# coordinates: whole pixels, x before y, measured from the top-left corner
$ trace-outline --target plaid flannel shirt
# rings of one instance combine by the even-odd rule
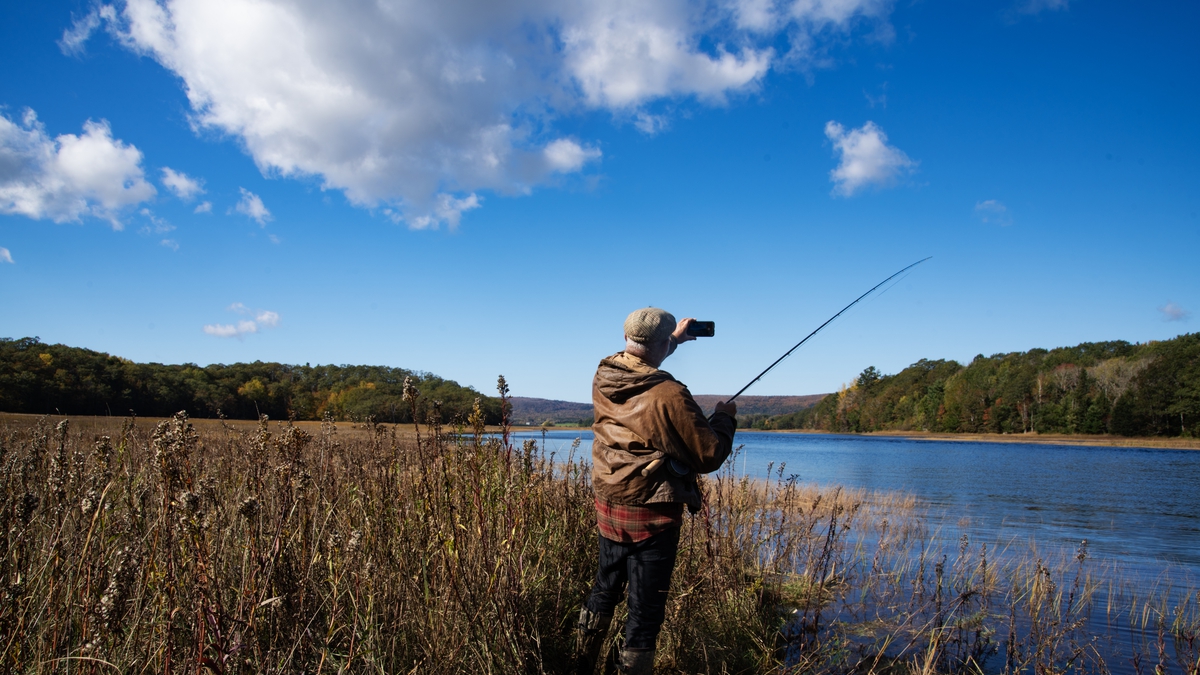
[[[601,536],[612,541],[627,543],[635,543],[643,541],[670,528],[682,526],[684,503],[658,503],[638,506],[612,503],[597,497],[595,503],[597,514],[597,523]]]

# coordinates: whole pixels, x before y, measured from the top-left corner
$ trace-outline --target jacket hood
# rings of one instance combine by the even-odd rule
[[[594,383],[597,391],[606,398],[616,403],[621,403],[663,382],[670,381],[674,379],[669,373],[652,367],[633,356],[620,352],[601,361],[597,370]]]

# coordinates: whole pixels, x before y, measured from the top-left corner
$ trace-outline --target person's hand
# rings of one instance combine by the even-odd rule
[[[716,404],[715,412],[723,412],[731,416],[736,418],[737,410],[737,404],[731,401],[727,402],[721,401]]]
[[[677,343],[682,343],[688,341],[696,340],[696,337],[687,334],[687,327],[696,320],[690,317],[681,320],[677,323],[677,327],[672,335]]]

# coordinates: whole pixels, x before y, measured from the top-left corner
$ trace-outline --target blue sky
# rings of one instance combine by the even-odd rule
[[[289,0],[133,0],[111,4],[80,2],[6,3],[0,13],[0,337],[32,336],[143,361],[387,364],[432,372],[491,393],[501,372],[518,395],[588,401],[595,362],[620,348],[625,314],[645,304],[717,322],[717,337],[686,345],[664,366],[698,393],[730,393],[851,299],[905,264],[934,255],[897,286],[833,324],[749,393],[798,394],[832,391],[871,364],[890,374],[921,358],[953,358],[1113,339],[1145,342],[1195,331],[1200,294],[1195,252],[1200,249],[1199,4],[1032,0],[973,3],[848,0],[673,2],[312,3]]]

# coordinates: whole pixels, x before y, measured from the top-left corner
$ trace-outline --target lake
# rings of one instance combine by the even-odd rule
[[[894,437],[738,431],[734,444],[744,446],[733,467],[736,473],[766,479],[769,466],[775,472],[784,464],[783,477],[794,475],[801,483],[910,493],[930,507],[930,524],[951,542],[965,532],[974,543],[1023,544],[1032,541],[1041,549],[1056,547],[1073,550],[1086,538],[1093,558],[1111,561],[1126,575],[1153,578],[1168,569],[1175,581],[1194,584],[1200,577],[1200,451],[1076,445],[920,440]],[[552,431],[546,433],[546,449],[564,456],[575,438],[581,438],[580,454],[590,458],[591,431]],[[521,432],[516,439],[534,438],[541,442],[541,432]]]

